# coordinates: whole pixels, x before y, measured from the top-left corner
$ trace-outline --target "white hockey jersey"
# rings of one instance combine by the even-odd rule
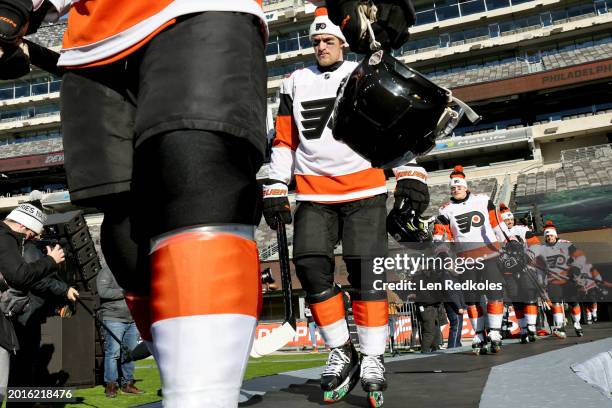
[[[515,235],[513,236],[519,237],[526,246],[538,245],[541,243],[538,239],[533,233],[529,227],[522,225],[514,225],[509,231],[510,235]]]
[[[294,72],[282,82],[280,93],[281,99],[276,124],[276,135],[273,144],[269,178],[289,184],[294,175],[296,182],[296,200],[301,201],[328,202],[338,202],[351,201],[376,195],[386,193],[386,182],[383,170],[372,168],[370,163],[344,143],[333,138],[329,123],[337,91],[342,80],[353,71],[358,63],[345,61],[333,71],[321,72],[315,65]]]
[[[491,258],[499,255],[501,244],[511,235],[506,225],[500,221],[494,205],[486,194],[473,194],[468,192],[468,196],[463,200],[451,200],[440,208],[438,217],[434,229],[433,241],[439,241],[454,242],[456,255],[465,258]]]
[[[569,269],[574,266],[584,271],[586,264],[586,258],[583,252],[575,247],[570,241],[559,239],[554,245],[545,244],[534,245],[529,249],[533,254],[537,267],[546,273],[547,281],[551,284],[562,285],[567,283],[566,279],[569,275]]]

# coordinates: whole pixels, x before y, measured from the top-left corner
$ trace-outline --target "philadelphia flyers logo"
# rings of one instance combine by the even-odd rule
[[[326,28],[326,24],[324,23],[317,23],[315,26],[315,31],[318,31]]]
[[[300,122],[304,128],[303,135],[307,140],[319,139],[328,123],[331,116],[336,98],[332,97],[333,98],[327,98],[302,102],[301,105],[302,109],[301,114],[304,119]]]
[[[553,255],[549,256],[546,257],[546,262],[549,268],[554,268],[558,266],[562,266],[565,265],[566,261],[566,257],[564,255],[558,254],[557,255]]]
[[[466,213],[457,215],[456,214],[455,219],[461,233],[468,233],[472,227],[479,227],[483,225],[485,220],[484,216],[481,212],[477,211],[474,211]]]

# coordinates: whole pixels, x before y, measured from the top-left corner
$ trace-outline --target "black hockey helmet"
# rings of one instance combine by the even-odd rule
[[[425,242],[431,240],[432,234],[432,224],[435,218],[425,219],[421,219],[411,211],[401,211],[398,209],[392,209],[388,215],[386,220],[387,230],[389,234],[399,243],[406,242]]]
[[[437,85],[416,71],[408,67],[387,53],[381,50],[364,59],[347,78],[339,89],[331,124],[334,137],[350,146],[355,151],[371,162],[374,167],[391,168],[405,163],[418,156],[426,154],[434,147],[436,138],[450,134],[459,121],[465,109],[469,119],[474,121],[479,118],[467,105],[453,97],[450,91]],[[449,108],[455,103],[462,109],[456,111]]]

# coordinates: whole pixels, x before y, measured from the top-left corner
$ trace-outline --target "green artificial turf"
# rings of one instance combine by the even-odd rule
[[[72,407],[99,407],[126,408],[161,400],[158,394],[161,386],[157,367],[153,359],[147,359],[136,363],[135,378],[137,387],[146,392],[140,395],[122,394],[113,399],[106,398],[104,394],[104,386],[98,386],[93,388],[76,390],[77,403],[71,403],[57,406]],[[324,365],[328,353],[310,353],[304,354],[288,353],[268,356],[257,359],[250,359],[246,370],[245,379],[271,375],[283,372],[309,368]]]

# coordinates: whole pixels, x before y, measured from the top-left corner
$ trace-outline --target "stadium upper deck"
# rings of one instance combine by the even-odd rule
[[[510,175],[509,183],[513,183],[518,175],[560,162],[560,151],[610,143],[612,128],[612,4],[612,0],[448,0],[442,1],[414,0],[418,22],[411,29],[411,40],[394,54],[469,102],[484,118],[477,126],[460,125],[452,138],[440,140],[436,148],[420,161],[432,172],[434,184],[447,178],[445,170],[458,163],[473,167],[481,178],[494,177],[507,196],[512,188],[505,186],[505,175]],[[49,192],[65,189],[58,99],[61,79],[37,70],[17,81],[0,81],[0,196],[28,193],[33,188]],[[283,76],[298,68],[311,64],[314,59],[308,31],[315,7],[312,2],[300,0],[263,1],[271,36],[266,50],[268,65],[269,138],[273,136],[273,118],[278,105],[278,90]],[[65,23],[43,26],[31,39],[48,47],[59,48]],[[0,207],[9,208],[16,200],[0,199]],[[349,54],[346,59],[356,60],[360,56]],[[265,166],[260,175],[265,177]]]

